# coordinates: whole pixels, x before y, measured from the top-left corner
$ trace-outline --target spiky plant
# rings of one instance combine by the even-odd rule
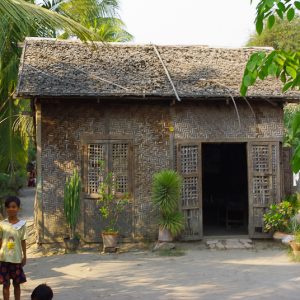
[[[81,184],[81,180],[77,170],[76,168],[73,172],[72,176],[66,179],[66,181],[64,191],[64,211],[67,223],[68,223],[70,230],[70,237],[72,240],[75,236],[75,232],[77,223],[79,217],[80,209],[80,200]]]
[[[184,221],[182,213],[178,211],[175,211],[171,213],[162,214],[160,219],[159,221],[159,225],[161,228],[165,228],[169,230],[173,237],[174,237],[180,233],[184,227]]]
[[[184,222],[183,215],[179,212],[178,205],[181,193],[182,179],[175,171],[171,170],[162,170],[154,175],[153,181],[152,192],[152,199],[155,206],[158,207],[160,214],[160,219],[159,224],[161,228],[165,228],[169,230],[173,236],[177,236],[184,227]]]

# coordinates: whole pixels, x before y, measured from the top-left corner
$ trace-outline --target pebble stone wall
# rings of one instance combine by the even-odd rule
[[[41,242],[61,241],[65,235],[66,227],[63,215],[63,189],[66,176],[72,173],[74,166],[81,168],[83,164],[82,147],[82,137],[86,135],[108,136],[112,138],[121,136],[130,138],[133,146],[133,201],[128,209],[126,218],[123,222],[122,236],[131,239],[146,238],[152,240],[156,238],[157,230],[157,214],[151,203],[151,184],[153,174],[161,169],[175,166],[174,150],[177,140],[193,139],[215,141],[226,139],[233,141],[250,140],[279,139],[283,137],[282,108],[278,105],[273,105],[267,102],[255,102],[251,103],[255,116],[244,102],[237,102],[241,124],[240,128],[236,112],[233,105],[230,101],[190,102],[170,104],[169,102],[157,101],[132,102],[126,101],[112,103],[112,101],[72,100],[61,101],[48,99],[41,100],[41,132],[42,190],[41,195],[43,222],[39,224],[43,229],[43,236],[39,238]],[[88,242],[99,242],[102,223],[97,210],[96,201],[92,199],[82,199],[82,211],[79,229],[84,240]]]

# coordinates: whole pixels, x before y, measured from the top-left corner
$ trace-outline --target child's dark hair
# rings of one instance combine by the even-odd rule
[[[18,207],[20,207],[20,205],[21,203],[19,198],[15,196],[8,196],[5,201],[5,207],[8,208],[10,203],[15,202]]]
[[[53,292],[51,288],[46,284],[40,284],[34,289],[31,295],[31,300],[49,300],[53,299]]]

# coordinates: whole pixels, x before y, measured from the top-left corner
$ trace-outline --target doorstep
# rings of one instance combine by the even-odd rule
[[[214,239],[206,239],[205,242],[206,246],[210,249],[222,250],[237,249],[253,249],[253,243],[251,239],[247,238],[224,238],[224,237],[220,239],[212,238]]]

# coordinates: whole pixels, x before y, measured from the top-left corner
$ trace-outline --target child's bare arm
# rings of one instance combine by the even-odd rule
[[[22,240],[21,243],[23,255],[22,264],[23,267],[26,263],[26,258],[27,260],[26,253],[26,240]]]

